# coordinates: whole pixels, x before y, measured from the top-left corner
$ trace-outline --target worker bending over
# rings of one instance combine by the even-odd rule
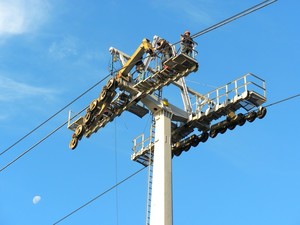
[[[164,39],[160,39],[157,44],[156,50],[158,50],[162,55],[161,54],[161,59],[162,69],[164,66],[164,62],[166,61],[173,56],[173,51],[171,45]]]

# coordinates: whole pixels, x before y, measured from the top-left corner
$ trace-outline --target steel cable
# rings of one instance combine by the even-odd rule
[[[249,14],[264,7],[273,3],[277,1],[278,0],[267,0],[248,9],[231,17],[216,24],[197,33],[191,36],[193,38],[199,37],[199,36],[211,31],[215,29],[241,17]],[[95,84],[69,103],[61,109],[55,113],[39,125],[26,134],[21,138],[1,152],[0,157],[2,155],[11,149],[30,135],[52,119],[68,107],[94,88],[95,87],[99,85],[102,81],[111,75],[112,74],[109,74],[100,81]],[[174,45],[180,43],[180,41],[177,42],[172,45]],[[118,70],[118,71],[122,69],[123,67],[122,68]]]
[[[21,138],[11,145],[4,150],[0,153],[0,156],[7,152],[8,151],[22,141],[30,135],[41,127],[52,119],[68,107],[82,97],[94,88],[99,85],[102,81],[106,79],[109,75],[108,75],[101,80],[96,83],[91,87],[85,91],[81,94],[66,105],[62,108],[47,119],[39,125],[26,134]]]
[[[277,1],[278,0],[267,0],[248,9],[216,24],[195,34],[190,37],[194,38],[199,37],[199,36],[204,34],[215,29],[228,23],[241,17],[249,14],[260,9]],[[35,128],[29,132],[13,144],[0,153],[0,156],[12,148],[38,129],[56,116],[65,109],[72,104],[91,90],[98,85],[104,80],[112,74],[110,72],[110,74],[106,76],[100,81],[95,84],[90,88],[84,92],[60,110],[51,116],[46,120]],[[62,128],[67,122],[64,123],[64,124],[60,126],[45,137],[31,147],[9,163],[7,165],[0,169],[0,173],[1,172],[10,165],[16,161],[35,147],[49,137],[58,130]],[[116,71],[117,72],[126,67],[124,67],[123,65],[123,67]],[[180,41],[176,42],[174,45],[178,43],[180,43]],[[150,57],[152,56],[147,56]]]
[[[23,156],[29,152],[44,141],[63,127],[69,122],[67,121],[65,122],[52,131],[47,135],[41,139],[25,151],[19,155],[14,159],[7,164],[3,167],[0,169],[0,173],[1,172],[11,165]],[[73,119],[85,110],[86,110],[87,107],[86,107],[71,118],[71,120]]]
[[[91,203],[97,199],[111,190],[115,188],[119,185],[135,175],[140,172],[147,167],[143,167],[143,168],[137,171],[136,172],[125,179],[121,181],[104,192],[95,197],[91,200],[79,207],[75,210],[65,216],[61,219],[54,223],[53,225],[55,225],[59,223],[67,218],[78,211]],[[280,103],[287,101],[300,96],[300,93],[295,95],[278,101],[270,104],[264,107],[268,107],[273,106]]]
[[[123,183],[139,173],[147,167],[142,167],[142,168],[138,170],[132,174],[121,181],[117,183],[111,187],[100,194],[96,196],[76,209],[71,212],[54,223],[52,224],[55,225],[61,222],[67,218],[81,209],[85,207],[93,202],[105,194],[117,187]]]
[[[194,38],[198,37],[204,34],[222,26],[233,21],[249,14],[265,7],[277,1],[278,0],[267,0],[245,10],[239,13],[224,20],[216,24],[201,31],[192,35],[191,37]]]

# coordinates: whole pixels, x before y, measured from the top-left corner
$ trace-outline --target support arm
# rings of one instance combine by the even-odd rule
[[[123,77],[127,77],[128,75],[128,74],[135,65],[142,57],[144,53],[148,53],[153,54],[154,50],[152,46],[152,45],[148,39],[143,39],[142,43],[140,45],[133,54],[123,67],[119,72],[117,76],[117,78]]]

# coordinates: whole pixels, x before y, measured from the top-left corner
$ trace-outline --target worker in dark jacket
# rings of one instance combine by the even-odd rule
[[[161,58],[161,62],[162,66],[164,66],[164,62],[166,61],[173,56],[173,53],[171,45],[165,40],[164,39],[160,39],[157,44],[156,50],[157,50],[162,54]]]
[[[180,50],[181,48],[181,53],[191,56],[192,56],[193,49],[194,45],[193,39],[191,38],[190,33],[189,31],[185,31],[183,35],[181,35],[181,42],[180,40],[181,45]]]

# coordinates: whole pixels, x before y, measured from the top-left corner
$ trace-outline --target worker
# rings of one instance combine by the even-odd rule
[[[183,35],[181,35],[181,39],[180,41],[181,45],[180,50],[181,48],[181,53],[185,54],[189,56],[193,56],[192,55],[194,44],[194,42],[190,35],[190,31],[185,31]]]
[[[142,60],[142,56],[141,59],[135,64],[136,68],[136,73],[137,71],[138,75],[136,79],[137,79],[137,82],[143,80],[144,78],[145,66]]]
[[[157,47],[155,49],[159,51],[162,54],[161,59],[161,63],[162,67],[164,67],[164,63],[170,58],[173,56],[173,51],[171,46],[166,40],[162,39],[160,39],[157,44]]]

